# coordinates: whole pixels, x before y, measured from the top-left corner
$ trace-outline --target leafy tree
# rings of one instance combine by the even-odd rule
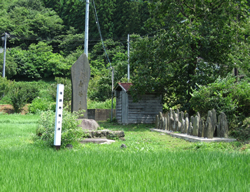
[[[28,50],[23,50],[19,48],[13,48],[11,54],[14,58],[15,61],[18,65],[16,78],[35,79],[46,78],[54,76],[69,76],[70,74],[70,68],[72,64],[70,65],[67,63],[64,57],[57,53],[53,53],[52,50],[52,46],[48,46],[47,44],[43,42],[39,42],[38,44],[32,44],[30,45]]]
[[[205,85],[214,81],[219,75],[223,77],[235,67],[235,61],[236,49],[240,42],[239,36],[243,36],[240,29],[247,16],[247,7],[245,1],[226,1],[228,0],[213,1],[207,0],[191,2],[175,0],[165,0],[163,1],[153,1],[150,5],[154,17],[153,21],[156,22],[158,27],[167,28],[161,30],[153,37],[142,38],[135,44],[132,61],[134,68],[134,76],[133,81],[135,85],[133,89],[135,95],[147,92],[156,92],[164,94],[165,99],[170,98],[174,94],[178,99],[171,105],[181,104],[183,109],[190,110],[189,101],[191,97],[192,90],[197,88],[196,84]],[[240,23],[236,20],[240,16]],[[166,17],[168,21],[166,24]]]
[[[0,11],[0,15],[2,19],[0,30],[1,33],[8,32],[15,37],[11,39],[9,45],[10,47],[14,47],[20,45],[26,49],[30,44],[35,43],[41,40],[51,40],[56,36],[60,34],[63,28],[63,21],[56,13],[56,12],[51,9],[43,7],[40,0],[23,0],[19,1],[14,1],[9,4],[5,9]]]
[[[8,95],[10,97],[11,105],[13,106],[15,113],[19,113],[25,105],[25,104],[33,102],[31,101],[38,96],[39,91],[38,87],[31,84],[26,83],[22,82],[15,82],[15,84],[14,82],[9,90]]]
[[[17,63],[15,62],[13,57],[11,56],[10,51],[11,50],[7,49],[6,54],[5,71],[5,76],[9,79],[10,79],[17,74]],[[3,61],[4,53],[0,53],[0,76],[2,76],[3,68]]]

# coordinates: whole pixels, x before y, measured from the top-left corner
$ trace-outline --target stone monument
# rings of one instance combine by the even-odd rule
[[[84,114],[84,118],[88,118],[87,113],[87,93],[88,85],[90,77],[90,67],[87,56],[83,53],[73,65],[72,64],[71,71],[72,91],[71,111],[73,112],[74,111],[85,110]]]

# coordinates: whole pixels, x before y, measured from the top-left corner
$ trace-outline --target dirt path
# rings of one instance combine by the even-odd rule
[[[0,104],[0,112],[5,113],[11,114],[15,112],[14,111],[13,107],[9,104]],[[25,114],[28,113],[28,105],[27,105],[24,107],[23,108],[21,112],[21,114]]]

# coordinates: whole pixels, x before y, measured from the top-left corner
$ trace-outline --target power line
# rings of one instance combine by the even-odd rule
[[[92,0],[93,4],[94,14],[97,26],[100,36],[102,44],[104,50],[109,63],[110,63],[110,67],[112,67],[109,57],[106,51],[102,36],[99,22],[98,18],[95,4],[94,0]]]

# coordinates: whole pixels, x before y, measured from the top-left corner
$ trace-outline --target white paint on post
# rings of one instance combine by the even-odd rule
[[[54,142],[54,146],[60,147],[61,145],[61,137],[62,125],[62,121],[63,105],[63,101],[64,89],[64,85],[62,84],[58,84],[57,87],[57,91],[56,104],[56,108],[55,123],[55,127]]]

